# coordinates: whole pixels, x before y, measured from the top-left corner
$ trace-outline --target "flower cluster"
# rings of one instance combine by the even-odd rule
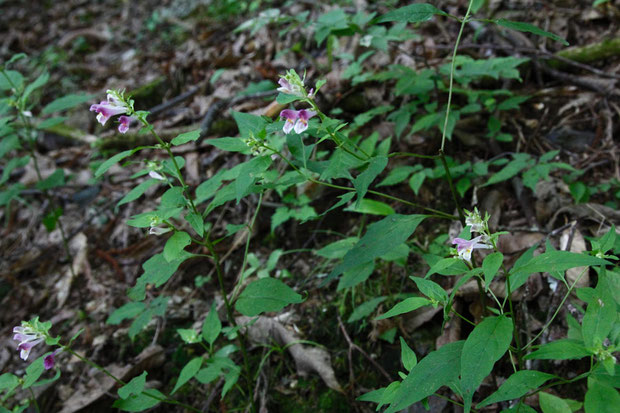
[[[482,234],[470,240],[466,240],[461,238],[456,238],[451,242],[457,246],[456,251],[458,257],[468,262],[471,262],[472,253],[474,249],[490,249],[494,247],[486,243],[489,241],[489,236],[482,232],[485,232],[487,227],[488,215],[483,219],[476,208],[473,212],[467,212],[466,225],[470,226],[470,230],[472,233],[477,232]]]
[[[294,69],[290,69],[285,75],[280,78],[279,82],[280,86],[277,90],[282,93],[291,95],[303,98],[308,97],[312,98],[313,93],[313,89],[311,89],[310,94],[306,92],[304,83],[305,75],[303,79],[298,75]]]
[[[315,111],[308,110],[304,109],[298,111],[296,110],[286,109],[280,112],[280,116],[282,120],[285,120],[285,124],[282,130],[287,134],[291,132],[294,129],[297,134],[300,134],[308,128],[308,120],[317,114]]]
[[[166,224],[158,217],[154,217],[151,219],[149,233],[151,235],[161,235],[171,231],[172,229]]]
[[[39,321],[38,317],[36,317],[30,321],[22,321],[21,326],[17,326],[13,328],[13,339],[19,342],[17,348],[20,352],[20,359],[27,360],[32,349],[41,342],[48,341],[48,344],[58,343],[58,339],[51,338],[48,332],[51,327],[51,323],[47,322],[43,323]],[[44,357],[44,368],[48,370],[54,367],[56,354],[62,350],[58,349]]]
[[[264,146],[262,141],[254,137],[253,133],[251,131],[250,133],[250,137],[244,140],[245,144],[250,148],[252,155],[256,156],[260,156],[264,154],[267,150],[268,149]]]
[[[107,100],[99,103],[91,105],[90,110],[97,113],[97,120],[101,125],[105,125],[108,120],[113,116],[120,115],[118,128],[119,132],[123,134],[127,132],[132,121],[138,119],[133,113],[132,101],[127,102],[123,95],[123,93],[115,90],[107,90]]]

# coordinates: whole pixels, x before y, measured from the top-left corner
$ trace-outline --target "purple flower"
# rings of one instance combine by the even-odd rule
[[[302,89],[299,85],[291,84],[288,80],[284,78],[280,78],[278,82],[279,83],[281,87],[277,89],[279,92],[283,93],[297,96],[302,97],[304,96]]]
[[[120,123],[118,127],[118,129],[121,134],[125,134],[128,130],[130,125],[133,120],[136,120],[136,117],[132,116],[126,116],[124,115],[119,117],[119,121]]]
[[[281,111],[280,115],[281,119],[285,120],[285,124],[283,128],[284,133],[287,134],[292,130],[299,116],[299,115],[298,111],[293,110],[289,109],[286,109]]]
[[[301,109],[303,110],[298,111],[298,115],[299,117],[296,123],[294,128],[296,133],[300,134],[308,128],[308,120],[317,114],[316,113],[316,112],[309,110]]]
[[[61,350],[59,349],[58,349],[53,352],[45,357],[44,360],[44,366],[45,370],[47,370],[52,369],[55,365],[55,358],[56,354]]]
[[[23,360],[27,360],[28,357],[32,348],[44,340],[44,338],[42,334],[28,327],[14,327],[13,330],[14,335],[12,339],[19,341],[17,349],[20,350],[20,356]]]
[[[94,111],[98,114],[97,119],[100,124],[103,125],[113,116],[117,115],[121,115],[129,112],[129,106],[118,96],[118,92],[108,91],[107,97],[107,101],[102,101],[98,104],[92,104],[89,111]],[[121,120],[121,125],[118,130],[122,133],[126,133],[121,130],[121,126],[123,126],[123,120]],[[128,129],[128,120],[126,123]]]
[[[466,240],[461,238],[456,238],[451,242],[457,245],[457,250],[459,258],[463,259],[471,263],[471,257],[473,250],[477,248],[482,249],[489,249],[493,247],[491,245],[485,244],[483,238],[487,238],[483,235],[481,235],[470,240]]]

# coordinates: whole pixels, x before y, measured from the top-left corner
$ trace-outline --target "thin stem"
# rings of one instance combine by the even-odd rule
[[[446,113],[442,135],[442,139],[440,153],[443,153],[445,145],[445,141],[450,111],[450,107],[452,98],[453,81],[455,68],[455,61],[457,53],[458,48],[464,28],[469,16],[473,2],[473,0],[470,0],[465,16],[461,21],[461,25],[455,44],[452,58],[450,74],[449,87],[448,100],[447,104]]]
[[[395,201],[417,208],[419,208],[432,213],[438,218],[454,220],[458,218],[457,217],[435,209],[430,208],[393,196],[377,191],[369,189],[367,192],[371,194]],[[279,151],[266,145],[262,146],[273,152],[283,159],[287,164],[297,172],[306,178],[307,180],[316,184],[342,190],[351,192],[357,190],[355,188],[347,187],[333,184],[318,180],[308,176],[305,174],[296,166]]]
[[[464,222],[465,216],[462,208],[460,204],[456,190],[454,186],[450,172],[449,167],[445,158],[445,155],[443,151],[443,146],[439,154],[441,161],[445,171],[451,193],[459,215],[459,219]]]
[[[234,316],[232,305],[227,295],[224,283],[223,276],[218,254],[217,254],[211,241],[207,238],[204,245],[208,248],[213,258],[215,268],[221,293],[224,300],[228,319],[233,327],[239,327]],[[248,383],[248,389],[252,389],[252,376],[249,364],[249,358],[247,352],[247,346],[245,334],[239,329],[238,334],[243,361],[246,379]],[[249,396],[251,405],[251,410],[255,412],[255,406],[253,398]]]
[[[521,349],[524,350],[531,346],[544,332],[550,325],[558,314],[563,305],[568,297],[571,293],[573,289],[585,273],[589,267],[586,267],[575,280],[570,287],[560,303],[557,308],[550,320],[545,324],[539,333]]]
[[[387,156],[388,158],[400,156],[411,157],[419,158],[424,159],[431,159],[433,160],[438,158],[440,156],[436,155],[426,155],[414,153],[404,152],[395,152],[391,153]]]
[[[36,397],[33,390],[32,391],[32,387],[29,387],[28,389],[31,396],[32,403],[34,404],[35,409],[37,413],[40,413],[40,408],[36,399]]]

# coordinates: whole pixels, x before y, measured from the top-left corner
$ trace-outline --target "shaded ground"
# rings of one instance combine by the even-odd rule
[[[202,127],[206,138],[237,134],[228,109],[275,116],[280,109],[258,92],[273,89],[279,75],[294,67],[314,81],[325,77],[328,82],[317,98],[325,113],[340,107],[339,117],[352,123],[357,115],[384,104],[403,105],[407,102],[379,82],[353,84],[344,72],[350,62],[336,58],[331,68],[325,49],[312,40],[313,27],[288,21],[286,33],[278,35],[283,26],[268,25],[255,32],[231,30],[259,12],[250,6],[241,7],[226,1],[74,1],[51,2],[6,1],[0,4],[0,61],[22,51],[30,56],[18,68],[34,74],[46,67],[52,78],[41,97],[42,105],[64,94],[83,91],[94,94],[92,102],[102,99],[106,89],[124,88],[135,96],[137,108],[154,111],[151,121],[165,139]],[[64,222],[79,275],[73,279],[58,231],[48,234],[40,223],[49,205],[37,191],[24,197],[24,202],[2,212],[0,282],[0,337],[0,368],[18,374],[24,367],[9,339],[11,327],[36,314],[54,323],[54,333],[68,337],[85,328],[75,347],[105,366],[120,369],[136,363],[134,358],[146,350],[154,352],[137,364],[136,370],[149,369],[149,378],[170,391],[181,367],[192,357],[193,349],[181,345],[173,332],[204,318],[216,293],[213,282],[202,283],[202,277],[214,276],[209,260],[186,262],[163,290],[170,299],[168,311],[132,342],[126,334],[129,325],[113,326],[104,324],[111,311],[127,302],[126,290],[134,284],[144,260],[161,250],[166,241],[124,224],[130,216],[152,208],[161,191],[116,208],[116,203],[136,184],[131,175],[142,167],[140,163],[112,169],[100,183],[90,178],[102,155],[109,156],[147,139],[141,135],[116,136],[115,129],[100,127],[86,104],[71,113],[65,128],[43,134],[37,146],[44,175],[61,166],[73,179],[52,194],[64,210]],[[557,171],[533,193],[518,179],[465,192],[465,207],[477,204],[492,214],[494,229],[510,230],[501,247],[506,255],[516,254],[547,236],[557,247],[580,251],[588,247],[583,237],[597,235],[611,223],[620,224],[617,208],[620,196],[617,132],[620,109],[617,84],[620,62],[617,54],[578,64],[561,61],[549,67],[546,60],[561,44],[471,24],[466,28],[459,54],[481,59],[494,56],[529,56],[533,61],[519,68],[523,81],[487,79],[476,86],[481,89],[509,89],[516,95],[532,96],[519,110],[499,113],[503,131],[515,137],[509,144],[485,138],[488,116],[471,116],[458,122],[447,152],[459,163],[496,157],[511,151],[539,155],[560,148],[559,160],[583,171],[578,184],[562,180],[563,172]],[[350,315],[353,305],[373,296],[410,290],[405,276],[428,270],[426,263],[411,253],[405,267],[390,263],[381,264],[357,298],[318,286],[331,265],[310,252],[338,239],[334,234],[355,235],[360,231],[360,213],[340,212],[302,224],[290,220],[271,233],[270,216],[284,202],[274,193],[264,199],[249,249],[264,266],[273,250],[291,251],[281,257],[272,273],[290,272],[289,286],[308,293],[307,301],[296,307],[286,325],[327,349],[343,394],[330,390],[315,373],[302,378],[288,354],[276,352],[263,367],[258,392],[270,411],[371,411],[371,405],[353,401],[362,393],[387,384],[387,378],[359,352],[353,351],[342,330],[395,379],[400,363],[400,347],[393,333],[409,337],[419,358],[434,347],[436,336],[445,343],[466,336],[467,328],[454,321],[441,333],[441,315],[424,311],[398,321],[341,323],[335,314]],[[617,36],[620,11],[613,5],[593,9],[590,1],[521,2],[490,1],[489,15],[531,22],[565,38],[577,47]],[[365,70],[376,71],[396,62],[413,68],[436,70],[447,61],[459,28],[454,21],[437,18],[412,29],[416,36],[364,62]],[[81,363],[63,355],[63,376],[58,384],[40,390],[43,411],[110,411],[112,389],[99,390],[102,378]],[[203,141],[177,150],[185,158],[188,183],[195,186],[224,167],[232,167],[245,157],[221,151]],[[544,276],[534,277],[522,305],[534,320],[529,335],[539,329],[559,301]],[[454,209],[447,182],[428,179],[415,195],[406,183],[388,188],[385,192],[445,211]],[[248,223],[256,210],[257,197],[227,204],[214,222],[215,236],[226,235],[226,225]],[[437,154],[440,133],[434,128],[393,139],[392,151]],[[411,244],[421,252],[446,250],[447,223],[424,222]],[[245,237],[230,237],[218,245],[231,286],[243,263]],[[308,10],[311,21],[329,8],[325,4],[256,1],[258,8],[279,7],[282,14],[294,16]],[[295,197],[307,196],[317,211],[324,211],[340,192],[307,186],[298,188]],[[381,115],[358,130],[365,137],[378,130],[380,139],[395,135],[395,123]],[[359,34],[340,37],[340,52],[359,56],[363,51]],[[198,407],[215,389],[203,386],[180,395],[181,400]],[[464,292],[458,303],[464,313],[476,318],[482,313],[474,303],[477,291]],[[370,2],[342,2],[346,11],[387,12],[387,7]],[[460,17],[465,13],[465,1],[440,1],[436,6]],[[13,178],[29,186],[37,179],[29,165]],[[584,387],[559,388],[560,395],[582,400]],[[559,376],[583,369],[576,361],[555,367]],[[560,320],[546,339],[562,337],[566,328]],[[432,401],[433,411],[454,411],[439,399]],[[215,398],[210,409],[225,411],[233,407]],[[253,358],[258,363],[265,349],[253,346]],[[412,209],[392,204],[398,212],[413,213]],[[413,163],[397,159],[390,167]],[[234,100],[244,90],[252,96]],[[180,94],[186,98],[165,106]],[[80,397],[93,398],[91,408]],[[465,96],[456,96],[457,103],[465,104]]]

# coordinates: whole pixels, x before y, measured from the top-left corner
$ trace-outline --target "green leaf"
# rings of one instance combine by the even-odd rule
[[[379,17],[378,22],[380,23],[393,21],[415,23],[427,21],[431,19],[435,15],[446,15],[446,13],[438,9],[434,5],[423,3],[418,3],[402,7],[391,11]]]
[[[538,272],[562,272],[572,268],[586,266],[605,265],[610,263],[600,258],[583,254],[575,253],[567,251],[554,251],[556,250],[543,253],[520,265],[516,263],[510,272],[512,278],[518,274],[530,274]],[[512,292],[522,285],[522,283],[517,285],[511,283]]]
[[[407,371],[411,371],[411,370],[417,363],[417,358],[415,353],[407,344],[403,337],[400,337],[401,351],[401,359],[403,366]]]
[[[21,168],[27,165],[31,159],[29,155],[25,155],[25,156],[17,158],[11,158],[5,166],[0,179],[0,185],[4,184],[9,180],[11,172],[17,168]]]
[[[125,385],[118,389],[117,393],[121,399],[126,399],[132,395],[139,395],[143,391],[146,381],[147,372],[143,371],[141,375],[135,377],[129,382]]]
[[[235,308],[241,313],[251,317],[264,312],[277,311],[292,303],[300,303],[303,301],[302,297],[280,280],[272,278],[263,278],[248,284],[238,298],[235,304]]]
[[[502,401],[517,399],[524,395],[530,391],[536,389],[547,381],[555,377],[554,375],[532,370],[521,370],[513,374],[502,384],[498,390],[482,401],[475,407],[479,409],[485,406]]]
[[[518,158],[511,161],[503,168],[499,171],[490,177],[489,179],[482,187],[490,185],[504,181],[510,179],[516,175],[525,168],[529,167],[531,163],[531,159],[526,159],[525,155],[523,158]],[[526,156],[529,157],[529,155]]]
[[[317,255],[329,259],[336,259],[343,258],[346,254],[360,239],[356,237],[350,237],[344,239],[333,242],[322,248],[318,250],[312,251]]]
[[[67,120],[67,117],[63,116],[59,116],[57,117],[53,117],[46,119],[42,121],[38,124],[36,126],[37,129],[46,130],[62,123],[66,120]]]
[[[440,303],[445,306],[448,301],[448,296],[446,291],[438,284],[428,279],[423,278],[414,276],[410,276],[409,278],[416,283],[417,288],[419,289],[422,294],[429,298],[433,302]]]
[[[261,173],[268,169],[271,164],[272,160],[270,156],[262,156],[254,158],[248,162],[244,163],[242,167],[240,168],[238,177],[235,181],[235,192],[237,203],[244,196],[247,194],[247,190],[250,188]]]
[[[419,308],[424,306],[431,305],[431,301],[425,298],[421,297],[410,297],[398,303],[391,309],[389,311],[378,317],[374,320],[380,320],[388,318],[413,311]]]
[[[493,279],[497,273],[503,262],[503,254],[500,252],[495,252],[488,255],[484,260],[482,265],[482,269],[485,277],[485,291],[487,291]]]
[[[147,179],[139,184],[131,190],[118,202],[116,206],[118,207],[125,204],[133,201],[137,199],[143,195],[150,187],[158,183],[159,181],[155,179]]]
[[[42,180],[37,182],[36,187],[41,190],[46,190],[65,185],[65,177],[63,169],[56,169],[53,173],[46,178]]]
[[[142,265],[144,272],[138,279],[135,286],[129,290],[128,295],[132,300],[137,301],[145,300],[145,291],[146,285],[150,283],[155,285],[156,288],[167,282],[170,277],[174,274],[182,262],[190,256],[185,256],[176,261],[169,262],[165,259],[162,253],[153,256]]]
[[[176,146],[185,144],[191,141],[195,141],[199,138],[201,133],[201,129],[198,129],[183,133],[179,135],[171,140],[171,144]]]
[[[173,234],[168,240],[165,245],[163,252],[164,257],[168,262],[172,262],[179,259],[183,257],[185,253],[184,248],[191,244],[191,237],[186,232],[182,231],[178,231]]]
[[[127,150],[117,154],[113,156],[105,161],[99,166],[95,172],[95,178],[97,178],[104,174],[108,169],[116,163],[127,157],[132,155],[136,150],[134,149],[132,150]]]
[[[524,359],[555,359],[559,360],[578,359],[591,355],[591,352],[587,350],[583,343],[579,341],[570,339],[564,339],[551,342],[539,347],[536,351],[526,355]]]
[[[13,150],[21,148],[21,144],[17,135],[11,134],[0,139],[0,158],[4,157],[8,153]]]
[[[4,70],[2,75],[0,75],[0,91],[13,89],[14,88],[19,91],[23,85],[24,81],[23,75],[17,71],[11,70]],[[7,80],[4,75],[6,75],[11,81]]]
[[[421,187],[426,178],[426,174],[425,171],[420,171],[412,175],[409,181],[409,185],[416,195],[418,195],[419,190]]]
[[[385,413],[392,413],[402,410],[432,394],[442,386],[454,381],[458,379],[458,368],[449,368],[459,365],[464,342],[458,340],[457,342],[449,343],[437,350],[430,353],[419,362],[410,372],[402,382],[396,393],[390,406]]]
[[[487,317],[481,323],[476,326],[467,339],[463,347],[463,353],[461,359],[461,378],[460,383],[464,401],[464,409],[466,413],[470,411],[472,401],[474,392],[482,382],[485,377],[489,375],[496,361],[505,354],[512,340],[513,327],[513,323],[511,319],[504,316],[497,317]]]
[[[250,153],[250,148],[243,139],[236,137],[225,137],[221,138],[216,138],[208,139],[203,142],[214,146],[222,150],[230,152],[239,152],[247,154]]]
[[[165,400],[167,399],[166,395],[155,389],[148,389],[137,395],[130,396],[126,399],[118,399],[113,403],[113,407],[130,412],[139,412],[153,407],[160,403],[160,400]],[[152,398],[148,395],[154,396]]]
[[[232,111],[233,118],[234,118],[237,124],[241,137],[245,138],[256,137],[266,128],[267,122],[264,118],[256,115],[240,112]]]
[[[19,385],[19,381],[18,377],[11,373],[5,373],[1,375],[0,376],[0,391],[5,390],[6,390],[7,395],[9,393]]]
[[[412,166],[398,166],[391,170],[387,177],[380,182],[376,187],[384,186],[388,186],[398,184],[406,180],[409,176],[416,169]]]
[[[112,312],[106,321],[106,324],[115,325],[120,324],[123,320],[135,317],[139,314],[145,309],[146,305],[142,302],[130,302],[117,309]]]
[[[388,298],[384,296],[382,296],[370,300],[356,307],[354,311],[351,314],[347,321],[348,323],[352,323],[366,317],[372,313],[376,308],[380,304]]]
[[[594,293],[593,299],[589,301],[582,323],[582,333],[586,347],[593,348],[601,348],[603,342],[611,331],[618,317],[616,305],[611,292],[613,288],[608,284],[606,274],[602,270],[599,276],[598,283]]]
[[[539,404],[543,413],[573,413],[569,405],[562,399],[558,397],[545,392],[539,392]]]
[[[394,209],[386,203],[370,199],[364,198],[359,202],[348,207],[343,210],[345,211],[354,212],[366,214],[378,215],[385,216],[390,215],[395,213]]]
[[[204,237],[204,223],[202,215],[198,214],[194,212],[189,212],[185,217],[185,218],[194,230],[200,237]]]
[[[301,99],[301,97],[294,95],[282,93],[279,93],[276,98],[277,103],[284,105],[294,102]]]
[[[26,102],[28,101],[28,98],[33,91],[43,86],[48,82],[49,78],[49,73],[45,72],[43,72],[35,81],[27,85],[22,96],[23,101]]]
[[[171,395],[175,393],[178,389],[186,383],[197,374],[201,366],[203,361],[203,357],[196,357],[190,361],[185,365],[181,371],[177,382],[172,390]]]
[[[407,215],[393,214],[375,223],[369,225],[367,232],[360,240],[344,257],[343,262],[334,269],[327,278],[326,282],[345,272],[363,263],[372,261],[376,258],[381,256],[387,253],[394,248],[405,242],[418,226],[426,217],[425,215]]]
[[[190,328],[191,329],[178,329],[176,330],[177,332],[181,337],[184,343],[189,344],[199,343],[201,340],[198,334],[195,330]]]
[[[531,24],[522,22],[517,22],[504,19],[498,19],[493,21],[500,26],[519,31],[524,32],[528,32],[540,36],[548,37],[555,41],[559,42],[567,46],[570,44],[567,41],[561,37],[557,35],[543,30]]]
[[[22,386],[23,389],[26,389],[33,385],[37,381],[44,371],[44,357],[46,356],[41,356],[29,365],[25,370],[26,374],[23,381]]]
[[[70,94],[55,100],[46,105],[42,110],[42,114],[47,115],[52,113],[66,110],[74,107],[80,104],[90,101],[95,98],[95,95],[83,94]]]
[[[344,272],[342,277],[340,278],[338,286],[337,291],[355,286],[367,280],[369,276],[373,273],[375,267],[373,261],[361,264],[349,270]]]
[[[596,380],[588,378],[588,389],[585,396],[584,408],[586,413],[617,413],[618,406],[620,406],[620,394],[613,388]]]
[[[215,341],[219,335],[222,329],[222,325],[217,312],[215,299],[212,304],[211,309],[206,318],[202,326],[202,336],[207,343],[211,346]]]

